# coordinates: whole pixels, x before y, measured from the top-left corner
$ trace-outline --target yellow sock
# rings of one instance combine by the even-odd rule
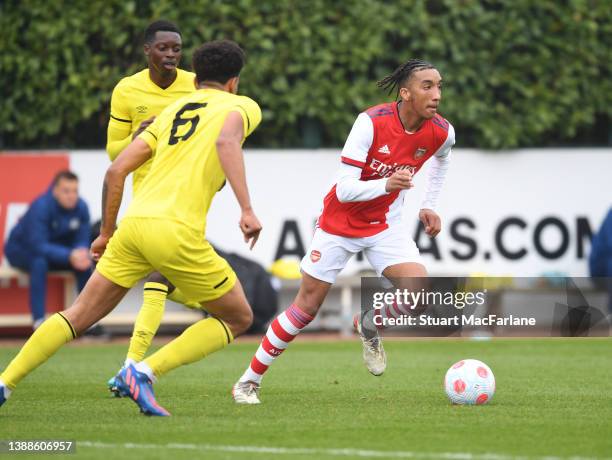
[[[166,285],[154,282],[148,282],[144,284],[143,298],[143,302],[134,325],[134,328],[127,355],[128,358],[138,362],[142,361],[146,353],[149,348],[162,320],[168,289]]]
[[[12,390],[27,375],[40,365],[49,359],[61,346],[75,338],[76,334],[72,326],[66,318],[60,313],[56,313],[40,325],[28,340],[17,355],[11,362],[0,376],[0,379]]]
[[[178,337],[145,360],[145,363],[153,370],[154,374],[158,377],[182,365],[185,365],[202,359],[208,355],[223,348],[233,340],[233,336],[227,325],[222,321],[213,317],[201,320],[188,328]]]

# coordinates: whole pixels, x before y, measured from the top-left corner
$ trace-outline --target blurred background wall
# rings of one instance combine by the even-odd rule
[[[144,28],[155,19],[168,19],[180,25],[184,47],[181,68],[190,69],[191,52],[204,41],[223,38],[235,40],[247,51],[247,65],[241,77],[240,92],[257,100],[263,109],[263,123],[247,141],[246,160],[252,197],[265,229],[254,252],[246,250],[236,226],[238,213],[228,186],[217,197],[210,212],[208,237],[221,248],[247,256],[268,267],[278,256],[297,260],[308,246],[315,220],[338,163],[338,153],[357,114],[369,106],[394,99],[377,88],[375,83],[412,56],[433,62],[445,79],[440,113],[456,127],[456,152],[439,205],[444,230],[435,241],[425,237],[415,218],[425,174],[419,174],[406,206],[407,229],[414,237],[432,275],[462,275],[477,272],[490,275],[536,276],[558,273],[585,277],[591,238],[612,202],[612,10],[610,0],[407,0],[385,1],[363,0],[194,0],[187,2],[163,0],[3,0],[0,9],[0,244],[33,198],[46,189],[54,168],[47,165],[57,161],[81,176],[81,191],[96,220],[99,216],[102,177],[109,163],[104,150],[112,89],[120,79],[147,67],[142,48]],[[328,301],[331,307],[342,305],[341,321],[329,327],[348,327],[350,307],[358,301],[356,275],[369,268],[366,260],[355,258],[344,273],[346,286],[333,291]],[[0,276],[1,300],[19,313],[27,309],[27,279],[11,273]],[[115,313],[129,313],[123,323],[131,325],[141,292],[135,289]],[[280,304],[289,302],[298,284],[285,284]],[[0,271],[7,266],[0,246]],[[130,200],[131,187],[127,185],[124,204]],[[23,313],[15,324],[29,324]],[[184,311],[175,304],[169,311]]]

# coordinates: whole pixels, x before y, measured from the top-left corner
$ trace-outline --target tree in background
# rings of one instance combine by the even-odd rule
[[[356,114],[382,97],[374,82],[409,57],[420,57],[436,64],[446,78],[441,113],[455,122],[459,145],[493,149],[553,145],[605,145],[611,143],[612,93],[612,18],[609,0],[540,1],[520,0],[398,0],[390,3],[373,0],[238,0],[231,2],[196,0],[190,2],[102,0],[83,1],[7,0],[0,5],[0,92],[0,137],[5,147],[103,147],[111,89],[122,76],[140,69],[142,30],[152,19],[163,18],[178,22],[184,34],[185,62],[189,62],[192,48],[209,39],[231,38],[245,47],[249,61],[241,91],[258,99],[264,111],[263,126],[248,145],[262,147],[341,146]]]

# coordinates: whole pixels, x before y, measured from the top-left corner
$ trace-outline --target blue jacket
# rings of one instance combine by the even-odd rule
[[[17,255],[21,259],[25,258],[30,261],[37,256],[44,255],[49,262],[60,265],[69,263],[70,252],[75,248],[89,247],[91,231],[89,213],[87,204],[80,198],[75,208],[70,210],[62,208],[53,196],[51,189],[33,201],[25,215],[21,218],[11,232],[5,247],[5,252],[10,262],[13,254]]]
[[[598,233],[593,237],[591,247],[591,253],[589,259],[589,266],[591,277],[612,277],[612,207],[606,217]]]

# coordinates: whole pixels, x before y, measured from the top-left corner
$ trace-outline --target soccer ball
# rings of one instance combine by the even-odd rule
[[[474,359],[466,359],[458,362],[451,366],[447,372],[445,378],[445,391],[451,403],[462,405],[480,405],[488,403],[492,398],[495,392],[495,378],[490,368],[482,362]]]

